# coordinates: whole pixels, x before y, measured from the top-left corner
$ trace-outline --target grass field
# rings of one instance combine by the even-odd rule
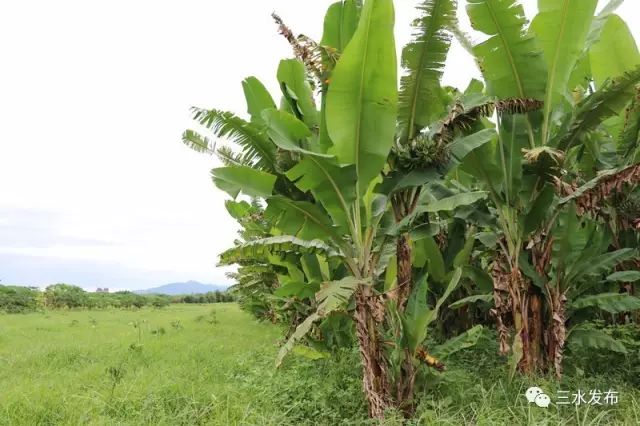
[[[234,304],[174,305],[164,309],[55,312],[0,316],[0,425],[53,424],[167,424],[247,424],[264,425],[305,424],[365,424],[366,410],[360,392],[358,357],[356,351],[345,351],[334,359],[315,362],[289,358],[282,370],[274,371],[273,364],[281,331],[275,326],[257,323]],[[640,395],[637,375],[629,370],[633,364],[595,366],[591,372],[579,367],[558,385],[544,378],[532,383],[520,379],[508,380],[503,361],[496,357],[493,337],[488,333],[475,349],[462,352],[449,363],[449,372],[434,377],[422,391],[416,424],[640,424]],[[619,392],[620,400],[616,406],[549,407],[545,410],[527,404],[521,393],[531,384],[539,385],[548,391],[613,388]],[[391,414],[387,423],[398,423]],[[576,365],[583,365],[585,360],[575,360]]]

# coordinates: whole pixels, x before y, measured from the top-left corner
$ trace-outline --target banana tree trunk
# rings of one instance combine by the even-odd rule
[[[495,260],[491,272],[493,284],[494,309],[491,309],[490,314],[496,319],[496,328],[498,332],[499,346],[499,354],[505,356],[510,352],[509,335],[509,330],[508,326],[510,322],[509,315],[512,309],[513,300],[511,299],[509,291],[509,282],[508,273],[504,273],[504,269],[499,260]]]
[[[398,375],[393,374],[387,364],[384,354],[381,332],[385,318],[385,306],[381,299],[375,295],[370,287],[364,285],[356,295],[356,328],[363,371],[363,388],[368,404],[370,418],[383,418],[385,411],[391,407],[402,412],[405,417],[410,418],[415,413],[414,394],[416,372],[413,363],[413,355],[406,349]],[[388,294],[388,298],[397,301],[398,311],[402,312],[411,288],[411,251],[408,239],[404,236],[398,240],[398,282],[406,284],[397,287],[395,291]]]
[[[524,277],[519,269],[513,269],[511,283],[513,294],[515,298],[514,308],[514,322],[522,340],[522,357],[518,364],[518,370],[525,375],[532,375],[544,369],[545,365],[544,350],[544,325],[542,313],[542,301],[539,292],[528,279]]]
[[[363,390],[368,403],[369,417],[383,419],[385,410],[389,408],[392,404],[387,367],[384,361],[379,333],[379,325],[384,317],[384,307],[373,293],[370,287],[362,286],[356,294],[356,310],[355,315],[356,329],[363,372]]]
[[[497,322],[500,342],[500,351],[503,355],[508,353],[510,349],[516,347],[516,341],[521,344],[522,353],[517,366],[519,372],[526,375],[530,375],[543,369],[545,364],[544,349],[544,324],[542,312],[542,300],[539,292],[517,267],[509,266],[504,262],[496,261],[492,270],[494,289],[494,296],[495,308],[491,311]],[[510,346],[508,342],[507,319],[511,320],[515,331],[514,340]]]
[[[382,418],[386,409],[393,408],[400,410],[408,418],[413,415],[415,408],[414,400],[415,370],[413,363],[413,355],[407,351],[401,364],[399,373],[393,374],[387,366],[381,345],[380,327],[385,318],[385,308],[383,303],[374,296],[370,288],[362,288],[356,298],[356,326],[363,369],[363,385],[369,408],[369,415],[373,418]],[[405,233],[398,237],[396,244],[397,274],[397,286],[387,294],[387,298],[395,302],[398,312],[402,313],[412,288],[412,249],[409,234]],[[399,222],[415,209],[420,192],[420,188],[401,194],[396,194],[392,203],[397,222]]]
[[[413,356],[409,350],[405,350],[405,356],[401,368],[401,374],[399,379],[396,383],[395,405],[403,414],[405,418],[411,418],[415,413],[414,392],[416,373],[413,363]]]
[[[562,370],[563,350],[566,337],[566,320],[565,309],[566,297],[556,288],[548,288],[551,299],[550,304],[551,318],[547,338],[548,343],[547,354],[547,359],[549,363],[553,363],[553,368],[557,378],[561,378],[562,374]]]
[[[534,370],[541,370],[544,365],[544,334],[543,330],[544,326],[541,295],[533,285],[529,284],[529,305],[529,322],[528,327],[530,343],[529,344],[529,356],[530,368]]]
[[[398,239],[396,245],[397,269],[397,285],[395,295],[399,309],[402,311],[410,293],[412,284],[412,248],[410,243],[408,234],[404,233]]]
[[[528,301],[526,283],[518,269],[515,268],[511,270],[509,277],[509,291],[513,302],[512,307],[513,322],[516,334],[515,339],[520,339],[522,352],[521,357],[518,363],[518,370],[524,374],[531,374],[533,371],[531,351],[532,351],[531,336],[529,332],[529,316]]]
[[[396,245],[397,271],[397,286],[395,296],[397,301],[398,311],[404,313],[405,306],[412,289],[413,280],[412,271],[412,249],[409,234],[405,233],[398,238]],[[400,369],[400,376],[395,378],[395,406],[402,411],[403,415],[407,418],[412,417],[415,411],[414,397],[415,377],[416,372],[413,363],[413,356],[407,349]]]

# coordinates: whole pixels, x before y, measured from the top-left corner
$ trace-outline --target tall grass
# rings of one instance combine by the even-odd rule
[[[144,309],[138,311],[64,312],[0,316],[0,425],[96,424],[113,425],[308,425],[369,424],[362,395],[357,351],[345,350],[332,359],[314,362],[293,358],[287,360],[281,370],[274,370],[273,363],[282,330],[270,325],[257,323],[232,303],[214,306],[175,305],[162,310]],[[568,377],[559,384],[548,378],[531,381],[520,379],[508,380],[503,361],[497,357],[494,337],[487,333],[477,347],[460,353],[448,363],[448,372],[430,373],[420,378],[419,402],[416,418],[408,424],[493,425],[547,424],[578,425],[640,424],[640,390],[628,373],[633,359],[610,363],[589,364],[588,354],[574,354]],[[612,387],[620,393],[620,403],[612,407],[551,407],[543,409],[527,404],[522,394],[532,383],[552,394],[558,389],[570,390]],[[399,416],[389,413],[386,424],[402,424]]]

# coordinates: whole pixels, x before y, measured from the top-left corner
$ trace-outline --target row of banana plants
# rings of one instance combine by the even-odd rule
[[[225,166],[212,169],[213,183],[231,196],[226,209],[241,225],[240,239],[219,257],[221,265],[240,265],[234,276],[244,306],[260,317],[290,325],[276,364],[291,352],[321,358],[327,349],[357,343],[360,352],[364,389],[370,416],[380,418],[391,407],[411,416],[415,407],[414,388],[428,367],[444,370],[443,360],[457,350],[474,344],[483,323],[495,322],[501,354],[506,355],[512,374],[562,373],[564,346],[587,346],[624,353],[625,347],[604,333],[580,326],[588,319],[600,316],[629,320],[640,306],[633,284],[640,279],[639,262],[640,197],[636,188],[640,178],[640,55],[627,25],[615,12],[622,1],[614,0],[598,9],[597,0],[538,0],[538,13],[530,23],[517,0],[468,0],[466,10],[475,33],[469,36],[459,29],[456,0],[428,0],[420,2],[412,40],[403,50],[399,67],[394,36],[394,5],[392,0],[342,0],[328,7],[321,41],[294,33],[277,14],[273,16],[280,32],[292,47],[294,57],[280,61],[276,76],[281,92],[276,100],[259,80],[251,76],[242,82],[248,118],[215,109],[194,108],[194,120],[216,138],[205,137],[202,131],[186,130],[182,140],[194,150],[216,154]],[[441,84],[445,63],[454,36],[472,54],[483,77],[462,90]],[[454,338],[439,346],[424,347],[428,332],[438,328]]]

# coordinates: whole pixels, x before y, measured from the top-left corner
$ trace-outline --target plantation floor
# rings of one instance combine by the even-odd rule
[[[295,358],[287,360],[283,369],[276,372],[272,366],[281,332],[277,327],[255,322],[234,304],[176,305],[163,309],[56,312],[0,316],[0,425],[69,424],[141,425],[218,424],[292,425],[305,424],[365,424],[366,410],[361,396],[357,351],[345,351],[335,359],[312,362]],[[447,373],[430,376],[427,385],[422,387],[415,424],[510,424],[640,424],[640,395],[636,363],[600,364],[587,372],[583,360],[576,360],[573,372],[559,385],[549,380],[508,380],[503,360],[496,357],[494,339],[488,332],[477,348],[463,352],[449,362]],[[616,406],[554,406],[544,409],[527,404],[522,394],[527,387],[534,384],[553,394],[559,389],[570,391],[610,388],[619,391],[620,399]],[[387,424],[398,424],[391,413]]]

